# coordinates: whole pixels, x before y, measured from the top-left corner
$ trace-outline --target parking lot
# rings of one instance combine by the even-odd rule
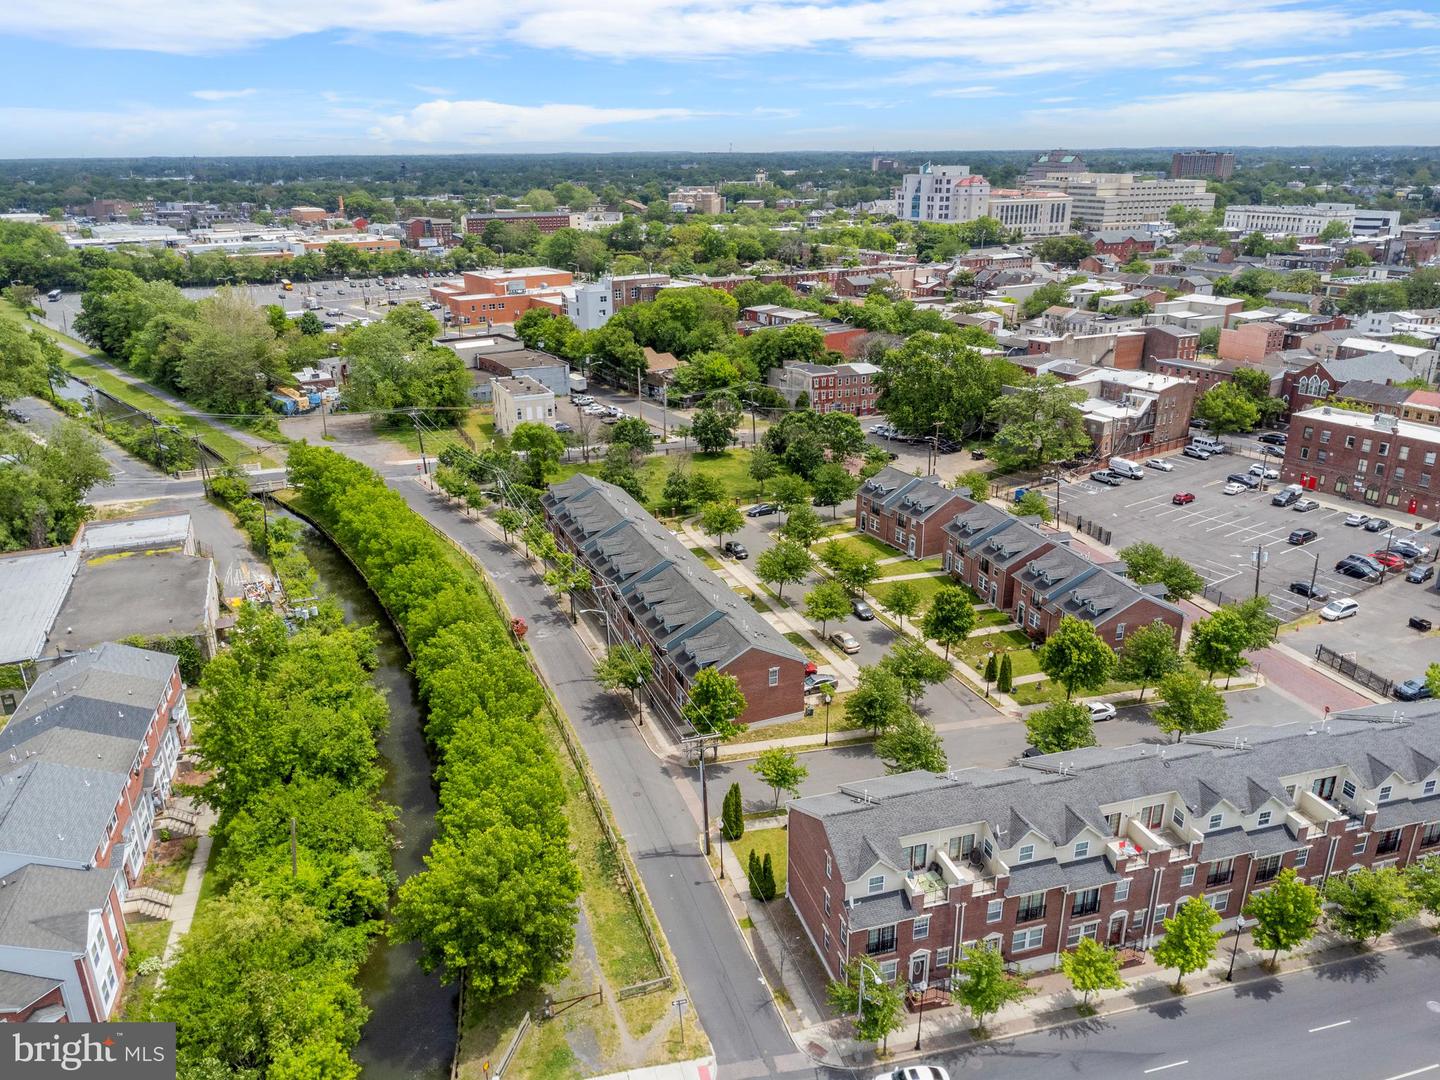
[[[1226,454],[1202,461],[1175,454],[1166,458],[1175,468],[1169,473],[1145,467],[1143,481],[1125,481],[1121,487],[1108,487],[1087,479],[1061,486],[1061,510],[1096,521],[1112,532],[1112,546],[1119,548],[1144,539],[1185,560],[1227,600],[1249,598],[1256,590],[1254,557],[1260,552],[1259,592],[1269,594],[1273,612],[1285,621],[1321,606],[1289,591],[1289,583],[1313,581],[1332,598],[1419,593],[1424,587],[1403,582],[1403,572],[1387,574],[1384,582],[1375,586],[1334,572],[1335,563],[1348,554],[1384,550],[1388,532],[1372,533],[1342,524],[1350,510],[1324,505],[1303,514],[1270,502],[1282,485],[1272,480],[1259,490],[1223,495],[1227,474],[1247,472],[1255,459]],[[1319,537],[1303,546],[1286,542],[1293,529],[1313,529]],[[1392,517],[1396,538],[1410,535],[1412,522]],[[1194,501],[1181,507],[1172,503],[1176,493],[1194,494]],[[1436,537],[1426,537],[1423,542],[1434,548]]]

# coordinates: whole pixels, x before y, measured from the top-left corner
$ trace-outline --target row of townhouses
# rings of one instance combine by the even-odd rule
[[[190,724],[176,657],[108,642],[68,658],[40,675],[0,735],[0,1021],[102,1022],[112,1013],[123,987],[128,947],[123,918],[126,900],[145,868],[157,817],[168,800],[181,749],[189,742]]]
[[[1314,886],[1360,867],[1403,866],[1440,849],[1440,703],[1425,702],[1401,716],[1392,705],[1371,706],[1312,722],[1229,729],[1162,748],[1149,744],[1081,750],[1029,759],[1019,767],[883,776],[791,802],[788,809],[788,899],[830,975],[858,956],[870,959],[885,978],[920,986],[944,982],[961,948],[979,942],[992,943],[1019,970],[1047,968],[1084,937],[1143,951],[1163,935],[1163,920],[1191,897],[1201,897],[1231,928],[1250,896],[1288,867]]]

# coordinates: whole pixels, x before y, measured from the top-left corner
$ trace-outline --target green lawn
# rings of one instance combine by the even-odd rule
[[[689,548],[690,552],[703,562],[707,567],[713,571],[719,571],[721,568],[721,564],[715,556],[703,547],[694,547]]]
[[[776,882],[776,898],[774,902],[781,902],[786,887],[787,831],[786,827],[749,829],[731,847],[742,867],[747,866],[750,851],[754,850],[762,860],[766,853],[770,854]]]
[[[815,698],[812,715],[780,723],[747,728],[727,741],[726,745],[741,745],[811,735],[822,735],[826,728],[826,707],[821,699]],[[848,722],[844,714],[844,702],[851,691],[840,691],[834,695],[830,706],[829,729],[831,733],[855,729],[855,725]]]
[[[151,887],[174,894],[180,894],[198,843],[198,837],[191,836],[168,842],[161,841],[148,862],[139,882],[140,887]]]
[[[997,610],[976,611],[976,621],[975,625],[977,629],[1005,625],[1013,621],[1009,613]]]
[[[877,559],[891,558],[904,553],[867,534],[858,534],[837,539],[832,541],[862,557],[873,557]],[[890,564],[881,568],[882,572],[893,574],[907,572],[903,567],[915,565],[912,560],[900,563]],[[826,541],[822,541],[818,546],[822,546]]]
[[[158,975],[138,976],[135,971],[145,959],[162,955],[172,926],[172,922],[151,920],[138,916],[132,916],[126,920],[126,933],[129,949],[126,959],[126,973],[129,980],[119,1010],[120,1019],[134,1019],[142,1015],[155,991]]]
[[[1012,676],[1017,677],[1038,673],[1040,669],[1036,651],[1029,648],[1030,640],[1020,629],[971,638],[954,650],[954,655],[976,670],[983,670],[987,653],[992,649],[998,652],[1009,651],[1011,656]]]
[[[489,407],[470,409],[465,415],[461,426],[475,441],[477,449],[484,450],[492,444],[494,439],[494,426],[493,413]],[[420,451],[420,437],[413,424],[407,423],[402,425],[378,427],[375,433],[388,441],[396,443],[418,455]],[[438,435],[427,441],[425,448],[427,454],[436,455],[440,446],[453,442],[461,446],[465,445],[451,429],[443,429]]]
[[[935,595],[944,587],[955,583],[947,574],[939,574],[930,577],[911,579],[905,582],[916,589],[920,596],[920,604],[919,615],[927,610]],[[878,582],[870,587],[870,592],[882,607],[887,607],[886,602],[892,589],[901,582]]]
[[[1047,703],[1064,699],[1064,688],[1045,679],[1036,683],[1024,684],[1016,688],[1012,695],[1020,705]],[[1081,692],[1081,697],[1105,696],[1129,692],[1138,697],[1140,686],[1138,682],[1112,679],[1097,690]],[[1248,680],[1243,673],[1232,680],[1231,689],[1253,686],[1253,680]],[[1146,703],[1157,700],[1155,688],[1153,684],[1146,687]],[[1203,677],[1204,673],[1187,660],[1186,669]],[[1012,662],[1016,676],[1021,674],[1017,657]],[[1224,689],[1223,677],[1216,684],[1218,688]]]
[[[730,497],[742,503],[758,501],[757,485],[748,476],[748,455],[738,449],[716,454],[678,451],[645,457],[637,467],[645,497],[643,501],[647,509],[658,510],[660,496],[666,475],[678,465],[696,474],[705,475],[717,479]],[[598,476],[601,470],[601,460],[596,456],[589,463],[571,462],[559,465],[552,479],[561,482],[579,473]]]
[[[807,659],[818,664],[824,662],[823,657],[806,635],[796,632],[785,632],[784,637],[802,651]]]

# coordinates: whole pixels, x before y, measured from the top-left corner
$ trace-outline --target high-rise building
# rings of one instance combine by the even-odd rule
[[[987,179],[962,165],[935,166],[927,162],[918,172],[905,174],[899,202],[899,217],[911,221],[958,223],[973,221],[983,216],[995,217],[1008,228],[1019,228],[1028,236],[1058,235],[1070,231],[1071,201],[1064,193],[1026,189],[992,189]]]
[[[1233,176],[1235,161],[1235,154],[1228,152],[1219,152],[1204,150],[1175,152],[1172,157],[1171,178],[1210,178],[1218,180],[1227,180]]]
[[[1119,229],[1142,223],[1164,221],[1168,210],[1177,204],[1192,210],[1208,212],[1214,208],[1215,196],[1207,192],[1203,181],[1191,179],[1158,179],[1141,177],[1127,173],[1053,173],[1044,179],[1031,182],[1034,188],[1063,192],[1073,198],[1072,218],[1075,223],[1091,229]]]

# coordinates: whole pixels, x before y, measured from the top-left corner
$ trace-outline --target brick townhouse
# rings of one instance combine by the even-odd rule
[[[1183,611],[1166,600],[1163,585],[1138,586],[1110,568],[1096,564],[1066,546],[1067,534],[1047,531],[989,504],[977,504],[946,523],[943,567],[983,599],[1009,614],[1031,637],[1042,641],[1055,631],[1063,617],[1072,616],[1090,624],[1107,644],[1122,649],[1128,631],[1158,621],[1171,627],[1178,643],[1183,624]]]
[[[880,391],[873,381],[880,369],[870,363],[858,362],[836,365],[827,365],[796,362],[772,368],[767,373],[767,382],[781,394],[791,407],[795,407],[802,393],[807,395],[810,408],[819,413],[840,411],[859,416],[873,415],[876,411],[876,400]]]
[[[938,476],[916,477],[891,465],[862,483],[856,498],[856,528],[917,559],[933,557],[941,554],[946,542],[944,527],[956,514],[972,506],[972,502],[959,493],[945,486]]]
[[[110,1014],[122,988],[127,944],[121,911],[129,891],[141,876],[153,837],[155,818],[167,802],[181,749],[189,740],[190,724],[175,656],[108,643],[65,660],[39,676],[0,737],[0,922],[0,1019],[102,1021]]]
[[[1372,355],[1348,358],[1320,357],[1307,364],[1290,368],[1282,378],[1280,394],[1286,401],[1288,410],[1293,413],[1309,408],[1332,397],[1342,385],[1352,381],[1361,380],[1384,385],[1403,383],[1412,377],[1410,371],[1397,359],[1387,354]]]
[[[547,523],[561,549],[575,554],[596,581],[592,599],[604,612],[609,633],[650,650],[656,675],[647,690],[661,695],[673,712],[683,707],[689,685],[700,668],[711,667],[737,678],[748,705],[739,719],[743,724],[802,712],[806,657],[711,571],[628,494],[617,487],[581,474],[552,486],[541,501]]]
[[[1188,899],[1199,896],[1231,927],[1250,896],[1289,867],[1314,886],[1359,867],[1404,866],[1440,847],[1440,703],[1424,702],[1397,723],[1393,705],[1373,706],[1335,715],[1318,728],[1309,720],[1268,727],[1231,728],[1162,748],[1147,744],[1073,751],[1026,760],[1024,765],[997,770],[967,769],[945,775],[916,772],[878,777],[788,804],[788,900],[832,977],[852,958],[867,957],[885,978],[915,985],[946,984],[952,962],[966,945],[989,942],[1022,971],[1053,967],[1062,952],[1087,937],[1112,945],[1148,950],[1163,933],[1163,920]]]
[[[1292,414],[1281,476],[1282,481],[1430,520],[1440,518],[1440,427],[1400,419],[1385,412],[1358,412],[1326,405]]]

